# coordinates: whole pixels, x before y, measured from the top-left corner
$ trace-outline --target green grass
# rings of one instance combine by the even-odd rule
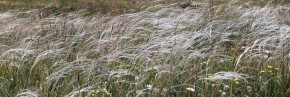
[[[199,97],[203,96],[240,97],[255,97],[259,96],[266,97],[290,97],[290,77],[289,73],[290,59],[290,23],[289,14],[290,10],[284,2],[288,1],[268,3],[240,1],[236,2],[229,2],[223,0],[212,4],[206,3],[193,3],[192,7],[182,8],[181,3],[157,5],[151,4],[142,9],[138,9],[138,5],[129,5],[124,9],[137,9],[136,13],[125,14],[121,13],[113,13],[112,9],[120,8],[114,6],[102,14],[88,14],[91,10],[80,10],[76,9],[70,12],[59,11],[59,14],[46,14],[38,10],[51,11],[53,7],[43,8],[21,12],[9,11],[4,13],[5,19],[0,18],[0,96],[6,97],[23,96],[56,97],[68,97],[72,96],[81,97],[141,97]],[[176,2],[172,0],[164,3]],[[105,5],[100,8],[110,7]],[[124,3],[120,1],[116,5]]]

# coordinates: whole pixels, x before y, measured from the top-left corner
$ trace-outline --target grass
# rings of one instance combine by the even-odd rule
[[[41,8],[47,6],[53,6],[57,7],[58,11],[63,12],[61,11],[66,11],[70,12],[75,11],[81,9],[87,9],[92,13],[99,13],[106,14],[110,13],[113,15],[117,15],[127,13],[131,13],[140,11],[150,6],[158,4],[168,4],[177,2],[180,0],[166,0],[162,1],[147,0],[136,0],[132,1],[124,0],[78,0],[16,0],[12,1],[6,0],[1,0],[0,3],[1,7],[0,11],[5,11],[13,9],[24,10],[26,10],[34,8]]]
[[[116,96],[125,97],[145,96],[154,97],[164,96],[170,97],[231,96],[241,96],[286,97],[290,96],[290,77],[289,73],[290,51],[290,29],[289,8],[285,1],[268,3],[264,2],[230,1],[224,0],[220,2],[207,2],[193,3],[190,7],[183,8],[181,3],[152,5],[134,13],[110,15],[111,10],[102,14],[87,15],[90,10],[78,10],[66,13],[52,14],[42,17],[41,10],[48,10],[43,8],[39,9],[20,12],[10,11],[5,12],[0,19],[0,96],[9,97],[15,96],[66,97],[76,96],[85,97]]]

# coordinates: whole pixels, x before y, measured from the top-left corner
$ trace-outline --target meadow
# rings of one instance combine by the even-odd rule
[[[129,0],[89,0],[68,2],[64,3],[57,0],[29,0],[30,4],[24,3],[16,0],[7,4],[7,0],[2,0],[0,4],[7,5],[7,7],[1,7],[0,20],[0,97],[117,97],[290,97],[290,8],[288,0],[261,0],[257,1],[251,0],[210,0],[206,2],[202,0],[190,0],[182,2],[178,0],[138,0],[134,3]]]

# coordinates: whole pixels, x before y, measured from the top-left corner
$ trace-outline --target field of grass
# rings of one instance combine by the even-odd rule
[[[136,12],[144,9],[150,6],[158,4],[166,4],[175,3],[179,1],[193,1],[191,0],[0,0],[0,11],[5,11],[13,9],[21,10],[25,10],[35,8],[41,8],[45,6],[54,6],[58,8],[58,11],[62,11],[65,10],[70,12],[85,8],[90,10],[89,11],[92,13],[97,13],[97,12],[105,14],[111,12],[109,13],[114,13],[114,15],[119,14]]]
[[[0,97],[20,97],[24,96],[33,97],[290,97],[290,8],[287,0],[274,1],[262,0],[258,1],[248,0],[223,0],[212,2],[195,1],[191,3],[173,3],[177,0],[162,1],[156,5],[151,2],[145,7],[139,9],[140,5],[129,4],[129,0],[120,0],[117,4],[127,3],[123,10],[136,10],[138,11],[116,13],[113,9],[119,9],[119,7],[106,6],[111,10],[93,10],[97,13],[91,14],[90,9],[77,8],[69,12],[59,11],[55,14],[54,7],[50,7],[17,11],[6,11],[0,14]],[[109,0],[107,4],[111,4],[114,0]],[[93,3],[94,6],[98,5],[100,3]]]

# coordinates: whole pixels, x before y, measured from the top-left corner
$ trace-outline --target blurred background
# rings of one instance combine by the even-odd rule
[[[119,14],[137,12],[146,8],[153,5],[162,4],[170,4],[178,2],[186,2],[190,3],[195,2],[202,2],[207,3],[211,2],[215,5],[224,4],[222,3],[229,2],[240,2],[249,4],[250,3],[256,3],[253,5],[262,5],[262,6],[270,2],[277,5],[280,4],[289,4],[290,0],[238,0],[0,0],[0,12],[6,11],[9,10],[14,10],[16,9],[22,11],[20,10],[25,10],[37,8],[42,8],[48,6],[54,6],[59,12],[68,11],[73,11],[81,9],[86,9],[93,13],[100,12],[98,13],[106,14],[110,12],[115,14]]]
[[[14,9],[21,10],[26,10],[36,8],[41,8],[47,6],[53,6],[57,7],[60,11],[64,10],[68,11],[72,11],[82,9],[87,9],[92,12],[99,12],[105,14],[109,12],[113,11],[116,13],[123,13],[136,12],[141,10],[153,4],[168,4],[183,1],[192,1],[190,0],[0,0],[0,11],[5,11]]]

